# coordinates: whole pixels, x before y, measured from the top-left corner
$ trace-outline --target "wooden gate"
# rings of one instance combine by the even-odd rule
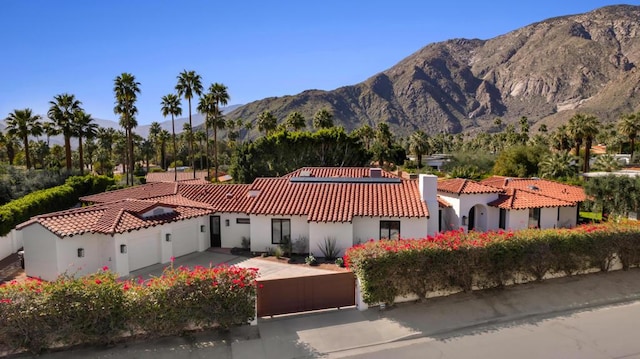
[[[258,317],[332,308],[337,308],[355,305],[355,276],[350,272],[336,272],[338,273],[301,277],[278,279],[259,280],[257,291],[257,313]]]

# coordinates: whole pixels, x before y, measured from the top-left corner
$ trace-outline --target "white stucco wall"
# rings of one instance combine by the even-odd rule
[[[462,227],[467,231],[467,225],[462,225],[462,216],[469,216],[469,210],[474,206],[479,205],[475,220],[477,230],[485,231],[498,228],[499,222],[499,209],[487,206],[488,203],[498,198],[498,194],[493,193],[485,194],[465,194],[459,195],[443,192],[439,192],[440,196],[452,205],[455,216],[449,216],[449,227],[458,228]]]
[[[429,231],[427,227],[429,223],[427,218],[408,218],[378,217],[353,217],[353,244],[364,242],[370,239],[379,240],[380,232],[380,221],[384,220],[391,221],[395,221],[400,220],[400,234],[401,238],[410,239],[422,238],[426,237]]]
[[[6,236],[0,236],[0,260],[12,254],[17,252],[23,245],[22,236],[21,232],[14,229],[9,232]]]
[[[560,218],[558,222],[558,226],[562,228],[574,228],[577,224],[577,216],[578,210],[576,205],[572,207],[560,207]]]
[[[552,228],[556,228],[558,223],[557,219],[558,217],[558,207],[553,207],[549,208],[540,208],[540,229]]]
[[[35,223],[26,227],[21,230],[24,242],[25,258],[25,271],[27,276],[39,278],[46,280],[55,280],[58,275],[58,270],[56,254],[56,246],[58,237],[39,224]]]
[[[275,248],[278,244],[272,244],[272,235],[271,230],[272,226],[271,221],[273,219],[289,219],[291,226],[291,239],[294,243],[300,236],[309,238],[309,224],[306,216],[277,216],[255,215],[250,215],[251,251],[256,252],[263,252],[270,248]]]
[[[76,276],[81,276],[94,273],[103,267],[109,265],[109,253],[103,253],[101,250],[106,246],[105,241],[111,240],[110,236],[87,233],[83,235],[78,235],[71,237],[65,237],[57,240],[57,250],[56,252],[58,273],[66,273]],[[78,248],[84,248],[84,257],[78,257]]]
[[[241,247],[242,241],[242,237],[246,237],[251,238],[251,224],[239,224],[235,221],[239,218],[250,218],[249,215],[242,213],[219,213],[221,220],[221,247],[226,248]],[[226,220],[229,220],[229,226],[226,225]],[[207,232],[207,238],[209,238],[209,232]],[[207,226],[207,230],[209,230],[209,226]]]
[[[336,246],[340,251],[338,255],[343,256],[346,249],[351,247],[353,243],[353,227],[352,223],[346,222],[329,222],[325,223],[321,222],[309,222],[309,252],[317,257],[323,257],[324,255],[321,249],[325,247],[325,239],[332,238],[336,240]]]
[[[524,209],[522,210],[511,210],[507,211],[507,226],[506,224],[507,229],[516,230],[520,229],[524,229],[528,227],[529,209]]]
[[[172,231],[172,236],[173,256],[178,257],[198,251],[200,240],[200,225],[201,221],[196,221],[191,219],[183,221],[171,223]]]

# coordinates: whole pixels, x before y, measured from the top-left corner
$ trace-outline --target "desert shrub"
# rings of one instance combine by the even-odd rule
[[[309,253],[308,252],[309,248],[309,242],[308,237],[304,236],[300,236],[294,241],[293,245],[293,249],[294,253],[299,254]]]
[[[338,256],[340,252],[340,248],[337,247],[337,241],[335,237],[325,237],[323,244],[318,243],[318,247],[321,252],[326,260],[335,260]]]

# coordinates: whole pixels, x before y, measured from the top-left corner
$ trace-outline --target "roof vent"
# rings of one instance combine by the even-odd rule
[[[529,185],[528,188],[532,190],[536,191],[540,190],[538,189],[540,188],[534,185]]]
[[[249,190],[248,193],[248,197],[251,198],[255,198],[259,195],[261,191],[259,190]]]
[[[312,171],[306,170],[302,170],[304,171],[300,171],[299,176],[302,177],[311,177],[313,176],[311,172]]]
[[[369,178],[381,178],[382,176],[382,170],[379,168],[370,168],[369,174],[370,174]]]
[[[233,198],[233,193],[229,192],[226,194],[226,198],[229,199]]]

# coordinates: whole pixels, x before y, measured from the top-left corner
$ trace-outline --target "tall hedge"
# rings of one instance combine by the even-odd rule
[[[80,197],[96,193],[104,192],[107,187],[114,184],[114,180],[106,176],[96,176],[89,175],[85,176],[76,176],[68,178],[64,184],[59,186],[33,192],[20,198],[0,206],[0,236],[6,235],[17,225],[28,220],[34,216],[46,213],[68,209],[78,203],[79,196]]]
[[[386,240],[367,242],[348,249],[344,260],[361,281],[364,301],[368,303],[393,303],[397,296],[414,294],[423,299],[430,292],[442,290],[456,290],[471,291],[474,287],[483,288],[499,287],[526,279],[541,280],[548,274],[575,275],[593,267],[607,272],[617,256],[624,269],[640,265],[640,223],[633,221],[624,222],[582,226],[574,229],[529,229],[517,231],[477,232],[451,231],[422,239],[390,241]]]
[[[145,281],[139,280],[118,280],[116,274],[105,268],[98,273],[80,278],[63,276],[52,283],[30,278],[22,282],[15,281],[0,285],[0,351],[14,352],[26,349],[36,353],[52,346],[86,344],[109,344],[128,336],[144,335],[150,337],[181,334],[194,328],[228,327],[247,323],[255,317],[256,269],[222,266],[210,268],[198,267],[193,269],[168,266],[162,276]]]

